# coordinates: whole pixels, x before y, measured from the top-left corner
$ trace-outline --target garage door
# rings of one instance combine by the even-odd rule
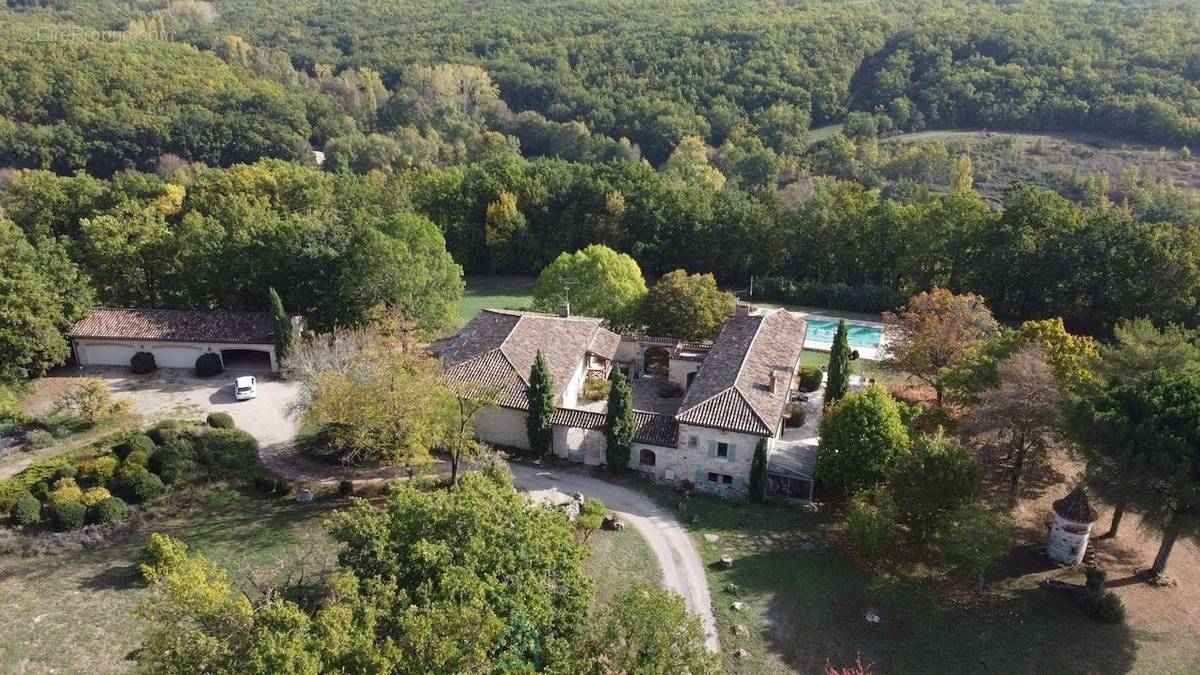
[[[125,343],[90,343],[92,344],[81,345],[83,353],[80,359],[88,365],[97,365],[128,366],[132,357],[136,352],[135,346]]]
[[[183,345],[146,345],[155,356],[157,367],[172,368],[194,368],[196,360],[203,351],[198,347]]]

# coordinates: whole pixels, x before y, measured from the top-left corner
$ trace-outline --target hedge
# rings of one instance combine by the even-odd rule
[[[227,413],[218,412],[207,414],[206,422],[209,427],[220,429],[232,429],[236,427],[232,416]]]
[[[181,438],[185,435],[188,425],[180,420],[169,419],[160,421],[148,430],[145,435],[149,437],[153,442],[159,446],[163,446]]]
[[[908,299],[898,291],[887,287],[869,284],[856,286],[839,283],[825,283],[795,280],[779,277],[755,278],[755,299],[868,313],[880,313],[893,310],[904,305]]]
[[[196,461],[208,469],[211,477],[233,477],[250,475],[259,469],[258,448],[257,443],[253,436],[243,430],[233,429],[210,429],[196,436],[193,441]]]
[[[40,483],[50,484],[59,468],[70,463],[66,457],[60,457],[31,465],[15,476],[0,481],[0,511],[7,511],[27,492],[32,491],[34,487]]]

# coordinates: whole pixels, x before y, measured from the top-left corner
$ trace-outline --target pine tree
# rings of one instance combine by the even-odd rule
[[[631,449],[635,428],[635,423],[631,388],[625,377],[618,369],[614,368],[609,376],[610,386],[605,431],[607,441],[606,454],[606,464],[611,471],[620,472],[628,467],[631,455]]]
[[[277,359],[283,359],[290,353],[292,345],[292,328],[290,319],[276,290],[272,286],[269,290],[269,302],[274,321],[276,334],[275,350]]]
[[[831,406],[837,403],[848,392],[849,380],[850,358],[848,340],[848,329],[845,321],[840,319],[831,350],[824,399],[825,406]]]
[[[527,429],[530,450],[537,455],[544,456],[551,454],[553,450],[552,425],[552,418],[555,411],[554,394],[554,381],[544,356],[539,349],[530,373],[529,384],[526,392],[528,404]]]
[[[749,479],[749,497],[751,501],[758,503],[765,502],[768,486],[767,464],[768,460],[767,440],[763,438],[758,442],[752,462]]]

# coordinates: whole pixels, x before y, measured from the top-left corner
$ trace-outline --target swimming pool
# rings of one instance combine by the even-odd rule
[[[847,322],[848,342],[851,347],[877,349],[879,345],[883,332],[881,328],[857,323]],[[808,318],[806,320],[808,327],[806,342],[832,343],[839,323],[835,320]]]

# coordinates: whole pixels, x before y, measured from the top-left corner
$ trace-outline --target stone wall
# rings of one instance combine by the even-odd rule
[[[599,465],[605,461],[607,441],[602,429],[587,429],[557,425],[553,427],[554,449],[554,454],[569,461],[580,462],[590,466]]]
[[[481,410],[475,416],[474,425],[476,437],[480,440],[499,446],[516,448],[528,450],[529,446],[526,425],[526,415],[524,411],[500,407],[489,407]]]

